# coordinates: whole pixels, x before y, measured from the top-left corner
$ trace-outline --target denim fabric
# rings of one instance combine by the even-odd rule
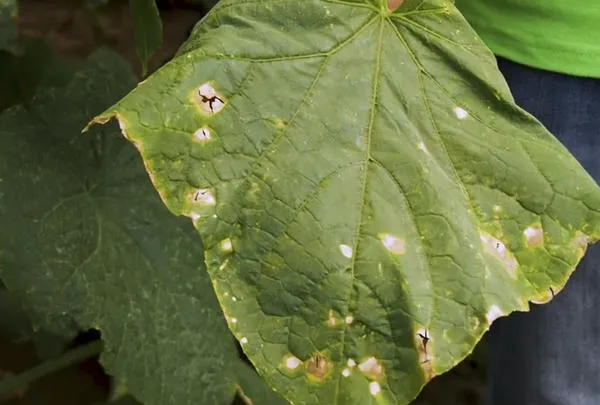
[[[539,306],[534,305],[530,313],[515,313],[506,318],[499,319],[492,327],[489,335],[490,353],[490,364],[488,405],[600,405],[600,244],[591,247],[566,286],[550,303]],[[574,77],[533,69],[500,58],[499,66],[506,78],[518,104],[535,116],[565,145],[595,179],[600,184],[600,80]]]

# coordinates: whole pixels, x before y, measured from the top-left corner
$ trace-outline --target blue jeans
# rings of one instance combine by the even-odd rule
[[[600,244],[591,247],[566,286],[550,303],[540,306],[534,305],[530,313],[515,313],[494,323],[489,334],[490,363],[488,405],[600,405]],[[596,182],[600,182],[600,80],[575,77],[533,69],[500,58],[499,65],[508,82],[517,103],[536,117],[564,144],[594,178]]]

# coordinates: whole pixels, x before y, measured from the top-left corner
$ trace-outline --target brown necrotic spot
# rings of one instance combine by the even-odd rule
[[[331,362],[324,356],[320,354],[318,354],[310,359],[307,365],[306,370],[309,377],[318,381],[323,381],[327,376],[330,372],[332,368]]]
[[[528,247],[532,248],[541,246],[543,243],[543,231],[541,227],[536,226],[532,226],[525,229],[523,233],[526,239]]]
[[[575,236],[572,240],[571,242],[572,246],[581,251],[585,252],[586,249],[588,245],[592,242],[592,238],[578,231]]]
[[[419,364],[424,373],[425,377],[427,381],[435,377],[435,372],[433,371],[432,362],[433,358],[432,351],[432,344],[430,335],[428,330],[424,328],[417,329],[415,336],[415,343],[417,351],[419,358]]]

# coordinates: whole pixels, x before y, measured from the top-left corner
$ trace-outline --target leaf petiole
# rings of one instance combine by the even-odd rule
[[[80,346],[63,354],[59,357],[51,360],[29,369],[15,376],[0,382],[0,398],[4,398],[16,391],[46,376],[58,371],[79,363],[100,353],[103,348],[103,343],[100,339],[85,345]]]

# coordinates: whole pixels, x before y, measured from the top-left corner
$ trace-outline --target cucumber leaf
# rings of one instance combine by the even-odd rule
[[[95,129],[86,136],[80,134],[81,127],[92,117],[130,90],[136,81],[127,63],[112,53],[98,50],[64,88],[40,88],[28,108],[16,107],[5,110],[0,119],[0,276],[9,291],[32,313],[37,326],[53,331],[64,330],[67,320],[75,320],[81,329],[95,328],[101,331],[106,348],[101,360],[109,373],[115,376],[123,388],[147,405],[230,404],[242,383],[237,368],[241,362],[234,339],[227,327],[204,266],[202,244],[189,221],[171,215],[154,191],[137,152],[120,134],[116,126]],[[277,396],[264,384],[256,388],[259,392]]]
[[[600,189],[570,153],[539,122],[516,105],[492,55],[449,0],[302,0],[221,0],[196,27],[175,58],[94,121],[101,123],[117,117],[124,136],[138,148],[155,187],[173,214],[191,217],[203,240],[208,270],[230,328],[257,369],[277,391],[296,405],[408,404],[432,377],[451,369],[470,352],[495,318],[529,308],[529,302],[546,302],[562,289],[589,245],[600,237]]]
[[[142,76],[146,76],[148,69],[148,64],[151,58],[162,46],[163,38],[162,23],[157,5],[155,0],[129,0],[131,13],[133,21],[135,46],[142,65]]]

